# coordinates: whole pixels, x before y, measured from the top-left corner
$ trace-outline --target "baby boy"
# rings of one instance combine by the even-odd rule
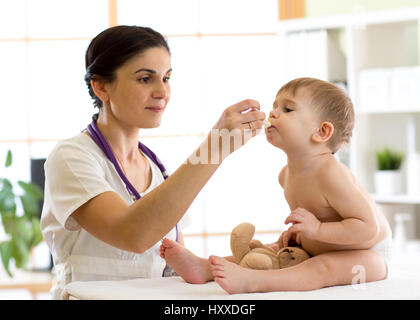
[[[161,255],[174,270],[189,283],[203,283],[213,279],[228,293],[312,290],[334,285],[353,284],[356,270],[363,271],[363,281],[367,282],[385,279],[388,273],[388,264],[392,242],[389,224],[367,192],[357,181],[347,167],[338,161],[334,155],[342,146],[349,142],[353,131],[355,117],[352,102],[343,90],[331,83],[313,78],[298,78],[287,83],[278,92],[269,118],[270,126],[265,129],[267,141],[287,154],[287,165],[281,169],[278,179],[290,208],[290,215],[285,219],[285,224],[292,224],[272,246],[279,249],[293,242],[298,244],[313,257],[293,267],[275,270],[254,270],[243,268],[236,264],[231,257],[211,256],[207,259],[197,257],[180,245],[165,238],[161,247]]]

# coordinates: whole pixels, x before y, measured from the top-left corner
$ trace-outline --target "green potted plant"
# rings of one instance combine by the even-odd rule
[[[6,240],[0,239],[0,254],[3,266],[10,277],[13,276],[10,269],[10,264],[13,260],[16,268],[26,270],[27,268],[31,250],[42,241],[42,236],[38,214],[38,203],[43,197],[43,192],[37,185],[21,181],[16,181],[21,190],[20,194],[15,192],[13,184],[9,179],[0,176],[0,214],[2,226],[6,235]],[[12,166],[12,152],[9,150],[6,157],[5,168]]]
[[[403,193],[403,188],[401,168],[402,163],[404,159],[404,154],[400,152],[394,151],[386,147],[376,151],[377,170],[375,173],[374,181],[375,183],[375,190],[376,194],[381,195],[388,195],[399,194]]]

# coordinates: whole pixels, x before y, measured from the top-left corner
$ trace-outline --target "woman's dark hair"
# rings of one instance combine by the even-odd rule
[[[112,82],[115,78],[115,71],[127,61],[136,55],[150,48],[159,47],[163,47],[170,53],[169,47],[164,37],[159,32],[147,27],[119,25],[106,29],[99,34],[90,42],[85,55],[85,59],[86,73],[84,78],[88,88],[90,95],[94,101],[94,107],[102,108],[102,102],[95,94],[90,83],[91,80],[100,80],[106,82]]]

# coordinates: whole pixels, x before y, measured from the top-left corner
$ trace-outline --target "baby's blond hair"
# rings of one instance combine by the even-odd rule
[[[321,121],[327,121],[332,123],[334,127],[334,131],[332,136],[327,143],[334,153],[340,149],[343,144],[349,143],[351,138],[355,120],[354,108],[351,100],[347,94],[343,89],[332,83],[314,78],[305,77],[292,80],[281,87],[277,95],[286,91],[291,92],[294,96],[299,88],[306,88],[312,99],[311,104],[319,114]]]

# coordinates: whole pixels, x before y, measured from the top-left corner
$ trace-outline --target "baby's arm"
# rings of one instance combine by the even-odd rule
[[[349,172],[338,163],[333,162],[323,168],[322,173],[319,178],[321,183],[320,185],[326,199],[331,207],[341,216],[343,220],[336,222],[321,222],[311,213],[301,208],[296,210],[286,219],[286,223],[292,222],[294,225],[289,229],[292,233],[301,232],[306,238],[327,243],[342,245],[352,245],[366,242],[374,238],[379,230],[374,210],[374,206],[356,183]]]
[[[322,223],[318,233],[319,241],[347,245],[362,243],[371,240],[376,236],[379,229],[378,223],[376,217],[374,205],[363,191],[349,171],[344,166],[334,160],[333,165],[324,167],[323,174],[320,178],[322,187],[326,198],[331,207],[344,219],[339,222]]]

